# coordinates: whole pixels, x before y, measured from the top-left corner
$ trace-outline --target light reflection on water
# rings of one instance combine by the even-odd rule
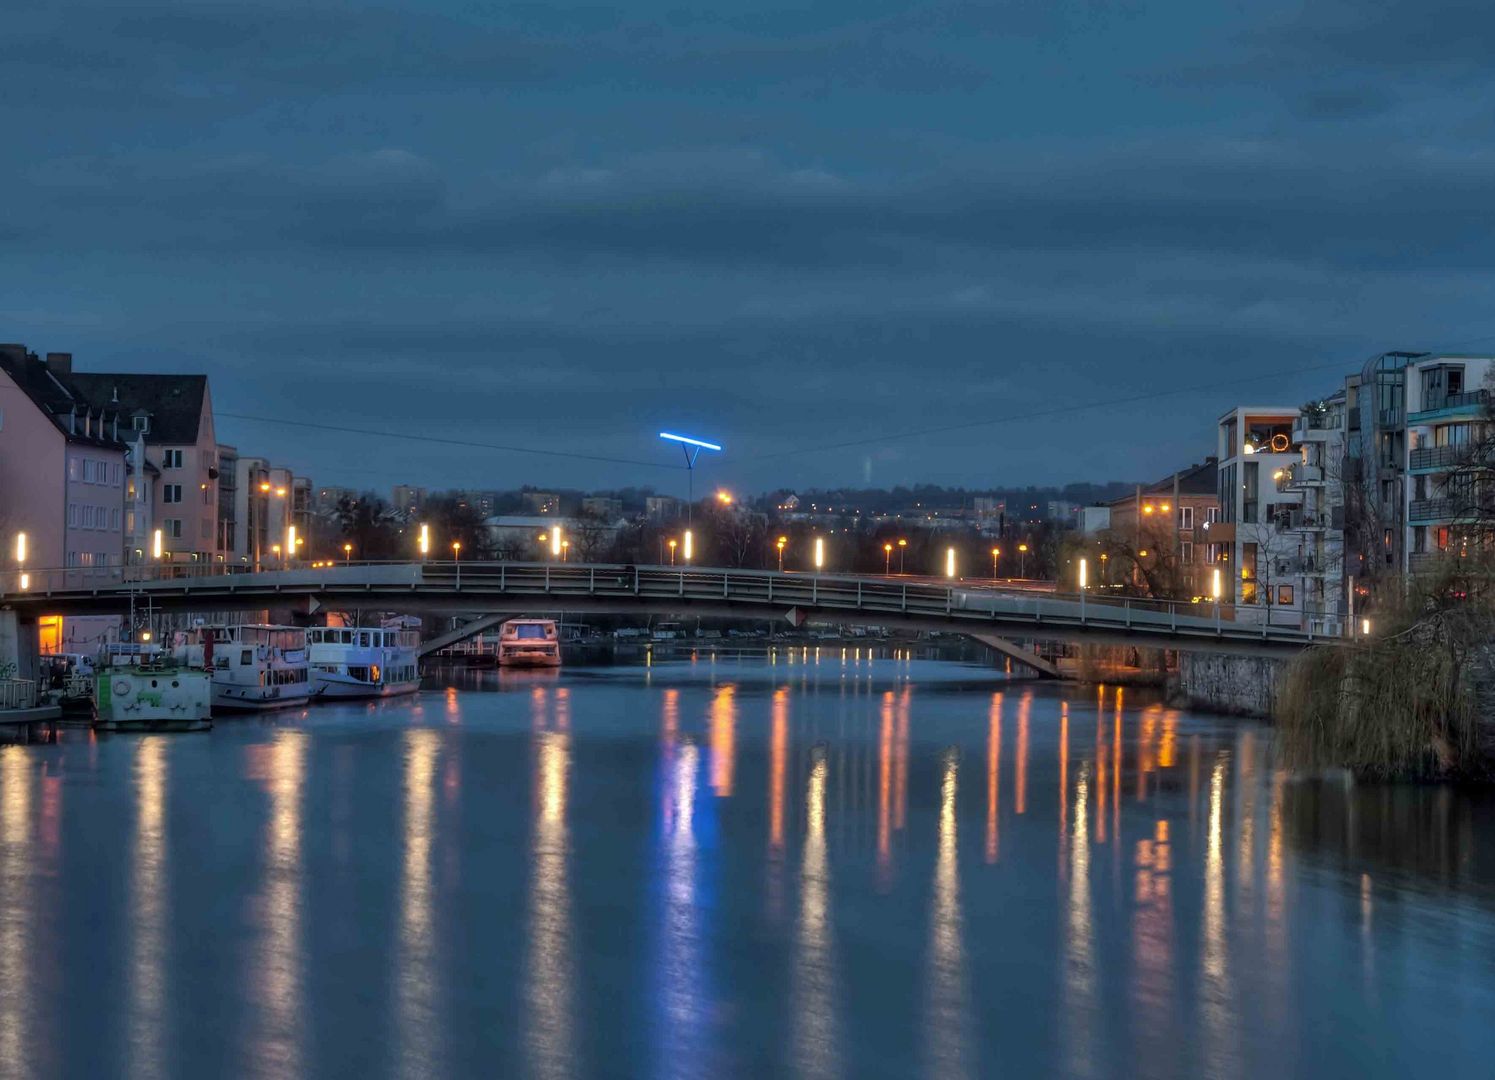
[[[88,1046],[38,1018],[74,1012],[95,1017],[100,1043],[129,1055],[112,1070],[140,1075],[336,1074],[355,1060],[377,1075],[1039,1075],[1250,1076],[1298,1072],[1314,1061],[1330,1072],[1388,1076],[1414,1072],[1430,1039],[1449,1074],[1486,1071],[1483,1017],[1495,1009],[1495,808],[1487,798],[1443,788],[1373,788],[1291,780],[1273,767],[1269,729],[1181,714],[1142,692],[992,683],[988,672],[849,650],[790,650],[754,662],[712,658],[526,677],[467,674],[468,690],[219,726],[206,737],[83,740],[0,750],[0,1075],[96,1074]],[[189,991],[247,1011],[216,1027],[172,1018]],[[223,913],[248,912],[243,937],[220,933]],[[91,934],[87,950],[58,947],[68,931]]]

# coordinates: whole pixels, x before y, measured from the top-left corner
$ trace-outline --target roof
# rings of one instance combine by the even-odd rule
[[[75,378],[64,369],[57,370],[21,345],[0,345],[0,367],[27,397],[53,424],[69,442],[119,450],[126,449],[124,440],[115,436],[115,419],[121,416],[118,407],[100,408],[89,401],[76,385]],[[85,434],[89,417],[95,418],[94,428],[101,434]],[[127,430],[129,424],[125,421],[120,427]]]
[[[1189,466],[1177,474],[1177,492],[1179,496],[1214,497],[1218,492],[1218,458],[1210,456],[1201,463]],[[1174,495],[1175,474],[1170,474],[1156,482],[1140,487],[1143,495]],[[1107,505],[1114,507],[1125,506],[1133,502],[1135,495],[1129,495],[1113,501]]]
[[[198,441],[200,422],[207,391],[207,376],[118,373],[76,373],[71,380],[94,406],[118,409],[126,416],[141,412],[150,414],[150,425],[146,435],[147,444],[193,444]]]

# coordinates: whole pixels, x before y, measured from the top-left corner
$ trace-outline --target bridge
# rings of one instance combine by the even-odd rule
[[[988,582],[764,571],[724,568],[557,563],[440,561],[405,563],[349,563],[256,572],[209,564],[161,564],[123,567],[5,572],[0,578],[0,607],[20,616],[118,614],[147,605],[158,611],[227,611],[302,605],[306,610],[409,609],[491,614],[551,611],[612,614],[663,613],[878,626],[966,634],[1029,664],[1038,658],[1010,643],[1012,639],[1124,645],[1287,657],[1311,645],[1338,641],[1297,628],[1235,621],[1215,605],[1127,598],[1095,592],[1080,594],[1026,591]]]

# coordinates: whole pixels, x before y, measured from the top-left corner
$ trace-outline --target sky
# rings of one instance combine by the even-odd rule
[[[1367,356],[1386,349],[1495,350],[1491,194],[1495,189],[1495,6],[1473,0],[1046,0],[656,3],[356,3],[343,0],[7,0],[0,24],[0,340],[74,354],[78,370],[207,371],[223,440],[330,484],[367,487],[649,486],[685,490],[679,451],[657,440],[661,428],[703,434],[726,448],[700,461],[697,490],[932,483],[975,487],[1157,478],[1213,452],[1215,419],[1235,404],[1297,404],[1331,391]]]

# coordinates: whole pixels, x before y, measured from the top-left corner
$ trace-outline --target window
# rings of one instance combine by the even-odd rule
[[[1194,545],[1189,542],[1183,542],[1180,546],[1180,559],[1183,565],[1188,565],[1194,563]]]
[[[165,484],[162,489],[162,502],[169,504],[178,503],[182,502],[182,485],[178,484]]]
[[[77,504],[69,503],[67,513],[67,521],[68,527],[78,527],[79,523],[79,508]]]
[[[79,479],[79,460],[76,458],[70,458],[68,461],[68,480],[75,481]]]
[[[1205,520],[1206,524],[1211,524],[1216,523],[1219,519],[1219,506],[1210,506],[1205,508]]]
[[[1186,530],[1190,530],[1194,528],[1194,507],[1190,506],[1181,506],[1179,509],[1179,528]]]
[[[183,467],[183,451],[180,449],[168,449],[163,452],[163,462],[162,467],[168,469],[179,469]]]
[[[164,535],[176,539],[181,539],[183,532],[182,527],[183,523],[181,519],[169,519],[164,519],[162,526]]]
[[[149,416],[137,415],[132,418],[133,425],[133,429],[138,432],[149,432]]]
[[[121,512],[119,508],[111,508],[110,513],[110,529],[117,532],[120,528]]]
[[[132,535],[136,534],[136,516],[135,511],[126,511],[125,520],[125,530],[127,534]]]
[[[1293,601],[1293,586],[1289,585],[1279,585],[1277,588],[1277,596],[1276,603],[1280,606],[1292,605]]]

